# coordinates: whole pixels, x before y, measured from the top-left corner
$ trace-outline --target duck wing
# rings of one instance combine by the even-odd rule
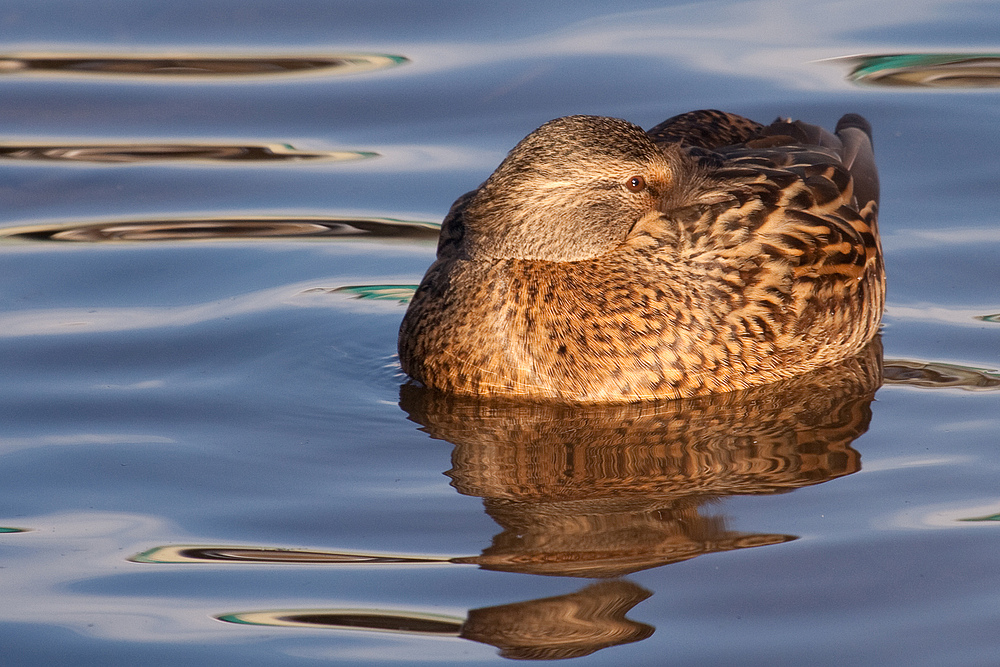
[[[647,131],[647,135],[659,146],[679,145],[696,155],[701,155],[701,151],[689,149],[703,149],[735,156],[744,148],[744,154],[769,148],[815,147],[829,150],[826,155],[835,156],[852,177],[854,194],[859,210],[871,201],[879,202],[879,182],[874,158],[871,125],[858,114],[846,114],[838,122],[834,134],[816,125],[780,118],[766,126],[741,116],[712,109],[687,112],[671,117]],[[770,156],[780,164],[779,151],[771,151]]]
[[[672,230],[660,228],[669,241],[696,253],[729,249],[732,253],[763,254],[800,268],[796,273],[827,272],[837,266],[844,275],[856,275],[881,260],[877,231],[878,181],[869,127],[862,117],[852,114],[842,117],[835,134],[801,121],[778,120],[765,127],[723,112],[707,111],[683,114],[658,126],[656,139],[666,154],[674,156],[678,171],[678,189],[663,202],[665,221]],[[698,119],[709,119],[711,127],[702,134],[691,126]],[[713,143],[738,135],[746,138],[741,142],[706,148]],[[662,137],[682,137],[680,142],[668,143]],[[701,145],[688,143],[696,138]]]
[[[879,203],[879,180],[874,156],[871,125],[859,114],[846,114],[838,121],[834,134],[816,125],[780,118],[745,141],[744,155],[766,148],[783,149],[789,153],[804,153],[808,147],[820,148],[824,154],[836,157],[841,165],[851,175],[853,197],[859,210],[870,202]],[[741,147],[733,145],[728,148],[719,146],[722,152],[735,156],[741,152]],[[771,151],[770,156],[780,162],[779,151]]]
[[[665,196],[659,221],[645,221],[633,229],[636,248],[649,241],[658,245],[672,271],[685,273],[684,281],[716,295],[716,301],[728,309],[727,321],[745,321],[747,333],[766,337],[783,333],[808,339],[804,344],[820,356],[860,345],[876,332],[884,301],[884,269],[877,229],[878,181],[868,124],[858,115],[844,116],[834,133],[797,121],[780,120],[757,128],[735,116],[718,112],[693,112],[663,123],[651,135],[676,167],[677,189]],[[702,133],[690,126],[694,118],[709,118],[712,127]],[[717,146],[735,135],[742,140]]]

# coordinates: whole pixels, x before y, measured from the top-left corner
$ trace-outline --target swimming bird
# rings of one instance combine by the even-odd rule
[[[402,320],[398,342],[401,367],[412,379],[430,388],[465,395],[520,397],[585,403],[637,401],[711,394],[766,384],[827,366],[858,352],[878,331],[884,304],[885,275],[877,227],[879,188],[869,123],[855,113],[842,116],[833,134],[817,126],[781,118],[766,126],[733,114],[704,109],[675,116],[647,131],[624,120],[594,116],[568,116],[547,122],[518,143],[484,184],[457,199],[443,222],[435,262],[429,267]]]

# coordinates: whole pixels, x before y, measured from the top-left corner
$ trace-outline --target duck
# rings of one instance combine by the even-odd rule
[[[832,133],[816,125],[780,117],[768,126],[718,109],[679,114],[646,131],[626,120],[577,114],[548,121],[519,142],[484,183],[457,199],[442,222],[436,257],[413,295],[399,328],[398,351],[401,368],[418,386],[458,395],[582,403],[621,403],[700,396],[763,386],[828,366],[858,353],[878,332],[885,301],[885,271],[877,225],[879,185],[870,124],[858,114],[843,115]]]

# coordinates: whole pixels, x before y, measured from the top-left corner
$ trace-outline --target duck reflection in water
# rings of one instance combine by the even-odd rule
[[[474,609],[463,618],[378,609],[326,609],[255,611],[220,615],[219,619],[240,624],[383,631],[439,637],[458,637],[495,646],[505,658],[554,659],[584,656],[604,648],[646,639],[655,629],[625,616],[633,607],[653,594],[621,576],[710,553],[784,543],[793,535],[729,531],[724,517],[701,515],[703,505],[733,495],[785,493],[859,471],[861,455],[850,445],[869,428],[870,404],[883,379],[882,349],[877,337],[855,357],[788,381],[738,392],[647,403],[588,406],[461,397],[406,384],[401,389],[401,406],[430,436],[454,443],[451,483],[460,493],[482,497],[488,513],[503,529],[479,556],[437,558],[225,547],[160,547],[133,558],[136,562],[381,563],[393,564],[442,562],[474,564],[487,570],[598,579],[574,593]]]
[[[452,484],[460,493],[482,497],[487,512],[503,529],[479,556],[452,560],[503,571],[573,577],[612,578],[710,553],[787,542],[796,536],[731,531],[722,517],[701,515],[702,506],[731,495],[784,493],[859,471],[860,455],[850,444],[867,430],[871,417],[870,404],[882,381],[882,350],[877,337],[857,356],[788,381],[737,392],[650,403],[587,406],[477,399],[406,385],[401,389],[401,406],[430,436],[454,443]],[[620,599],[608,600],[608,588],[587,587],[562,601],[547,599],[470,612],[470,619],[491,618],[472,638],[501,647],[511,658],[554,651],[564,657],[586,654],[606,646],[610,635],[624,643],[644,638],[640,626],[630,626],[631,632],[608,632],[609,626],[621,630],[625,612],[646,597],[633,589],[619,591]],[[606,611],[590,617],[590,635],[569,632],[584,626],[568,621],[581,607]],[[581,599],[599,595],[588,605]]]

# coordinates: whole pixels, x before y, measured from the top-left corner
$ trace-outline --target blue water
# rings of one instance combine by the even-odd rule
[[[0,534],[0,634],[5,664],[478,664],[507,662],[499,653],[540,658],[575,631],[583,638],[565,664],[706,665],[988,665],[999,654],[1000,434],[1000,225],[996,220],[1000,175],[996,77],[949,88],[851,81],[851,62],[824,60],[860,54],[999,52],[1000,16],[993,2],[800,3],[787,2],[499,3],[178,2],[6,0],[0,10],[0,526],[24,530]],[[576,414],[482,413],[463,405],[424,406],[406,391],[394,354],[405,289],[387,295],[340,287],[415,285],[435,253],[433,228],[457,196],[479,184],[522,136],[552,117],[575,113],[620,116],[648,127],[678,112],[711,106],[766,121],[781,114],[831,126],[844,111],[862,112],[872,123],[883,186],[880,217],[890,289],[883,341],[889,381],[871,402],[844,399],[846,426],[797,398],[788,404],[823,424],[777,432],[775,456],[754,458],[747,447],[699,436],[690,412],[668,412],[690,427],[665,436],[645,414],[611,410]],[[379,57],[372,65],[250,74],[204,72],[194,60]],[[180,547],[243,548],[240,558],[193,558]],[[297,159],[234,159],[219,155],[261,148]],[[419,562],[343,563],[345,554],[416,558]],[[720,419],[728,432],[752,431],[755,421],[736,412]],[[706,457],[697,475],[670,466],[674,456]],[[169,60],[182,72],[149,71],[149,62]],[[273,548],[308,552],[276,564]],[[787,463],[787,475],[760,473],[775,461]],[[245,221],[280,232],[255,238]],[[202,152],[180,158],[164,145]],[[627,462],[658,464],[638,475]]]

